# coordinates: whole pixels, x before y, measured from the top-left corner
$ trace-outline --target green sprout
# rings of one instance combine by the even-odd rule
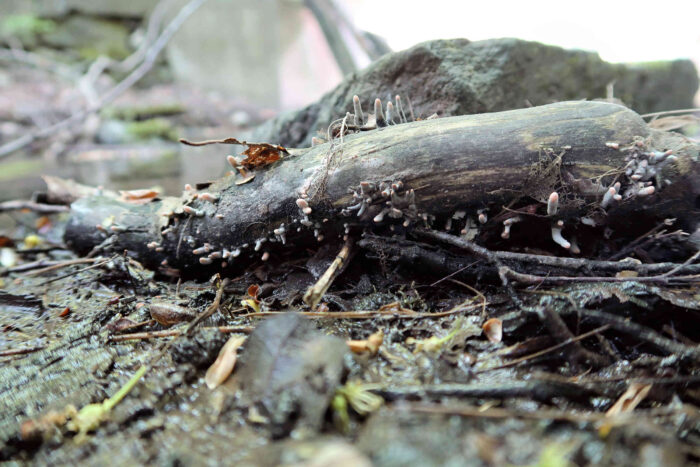
[[[147,366],[141,366],[139,369],[131,378],[116,394],[100,403],[89,404],[85,406],[73,416],[67,427],[72,431],[78,432],[75,438],[76,442],[81,443],[85,441],[87,433],[94,430],[109,416],[109,412],[134,388],[140,379],[147,371]]]
[[[480,329],[471,329],[475,327],[469,323],[464,317],[459,317],[453,324],[448,334],[442,337],[432,336],[426,339],[420,339],[408,338],[405,343],[409,345],[414,345],[414,354],[417,354],[421,352],[432,353],[438,353],[447,345],[460,334],[467,335],[477,334],[480,333]]]
[[[374,385],[355,382],[349,382],[342,386],[337,388],[336,392],[331,404],[338,428],[342,431],[347,432],[349,425],[349,421],[348,406],[352,407],[353,410],[360,415],[364,416],[379,409],[384,402],[383,398],[375,394],[370,391]]]

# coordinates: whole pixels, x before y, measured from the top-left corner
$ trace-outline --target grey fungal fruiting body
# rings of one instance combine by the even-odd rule
[[[354,123],[356,127],[362,127],[365,123],[364,116],[362,110],[360,100],[358,96],[354,94],[353,98],[354,118]]]
[[[547,214],[550,216],[555,216],[558,210],[559,200],[559,196],[557,192],[552,192],[554,193],[551,193],[548,200],[547,209]]]
[[[382,108],[382,104],[381,100],[377,97],[374,104],[374,110],[376,122],[377,127],[387,127],[387,122],[384,115]]]
[[[559,221],[555,226],[552,226],[551,231],[553,241],[562,247],[566,249],[570,249],[571,243],[566,240],[562,235],[563,222]]]

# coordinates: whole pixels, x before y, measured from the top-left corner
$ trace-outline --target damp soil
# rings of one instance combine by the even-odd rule
[[[435,278],[361,253],[355,256],[324,297],[320,313],[283,320],[296,311],[307,312],[300,297],[324,270],[322,258],[310,252],[292,261],[254,265],[222,286],[218,279],[196,278],[185,281],[158,275],[121,256],[96,260],[92,269],[81,263],[38,274],[35,270],[4,272],[0,309],[0,460],[39,464],[149,465],[312,465],[313,460],[358,465],[565,465],[682,465],[700,460],[699,369],[697,357],[670,352],[636,336],[605,327],[576,310],[603,310],[697,349],[698,289],[666,289],[638,284],[593,284],[517,290],[524,307],[547,306],[557,312],[575,336],[599,329],[577,343],[587,351],[605,357],[605,366],[575,358],[574,344],[559,346],[537,316],[518,307],[502,287],[469,274]],[[29,434],[26,424],[46,419],[47,414],[102,401],[114,395],[141,365],[151,365],[140,382],[82,442],[60,422]],[[241,363],[226,382],[212,391],[205,383],[205,373],[232,332],[221,332],[220,326],[254,333],[240,351]],[[200,315],[215,301],[218,287],[224,287],[220,308],[188,335],[158,337],[161,330],[186,330],[188,321],[167,327],[151,320],[151,305],[165,302]],[[350,405],[344,418],[333,397],[337,388],[352,383],[384,401],[366,414]],[[604,416],[634,382],[651,387],[630,415],[611,418]],[[348,352],[344,340],[363,340],[380,330],[385,334],[378,354]],[[72,254],[59,250],[19,254],[24,260],[69,260]],[[484,335],[483,324],[494,317],[502,322],[503,341],[494,343]],[[257,299],[261,313],[241,303]],[[136,332],[146,334],[137,339],[119,340]],[[250,295],[250,285],[260,286],[256,299]]]

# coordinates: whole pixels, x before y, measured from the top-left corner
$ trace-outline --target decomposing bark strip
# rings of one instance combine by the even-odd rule
[[[565,192],[560,193],[558,214],[542,221],[551,222],[553,235],[576,224],[591,211],[599,218],[596,222],[628,222],[638,216],[690,218],[699,189],[697,182],[697,148],[669,135],[659,148],[658,139],[635,112],[609,103],[576,101],[513,111],[412,122],[347,136],[340,146],[337,141],[305,149],[289,149],[289,154],[280,161],[255,171],[254,180],[238,186],[232,174],[210,184],[207,193],[186,192],[182,198],[168,198],[140,206],[94,196],[75,202],[65,236],[66,243],[79,252],[87,252],[112,235],[111,250],[128,253],[150,267],[216,271],[233,264],[244,265],[371,227],[384,233],[399,232],[454,217],[469,227],[470,218],[477,215],[486,228],[495,228],[503,207],[525,196],[546,208],[547,198],[558,185],[568,190],[569,197],[581,202],[567,204]],[[642,162],[630,161],[636,172],[625,176],[625,155],[619,148],[637,141],[654,149],[673,148],[673,158],[647,151]],[[661,181],[657,188],[643,178],[651,177],[653,159],[667,157],[666,166],[656,165]],[[319,179],[325,180],[321,197],[307,198],[308,189]],[[602,208],[605,183],[617,196]],[[336,160],[329,173],[323,173],[332,147]]]

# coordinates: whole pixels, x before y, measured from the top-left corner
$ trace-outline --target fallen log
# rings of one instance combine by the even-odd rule
[[[674,216],[682,227],[692,227],[698,194],[698,147],[679,135],[650,130],[637,114],[622,106],[600,102],[575,101],[520,110],[410,122],[333,138],[329,142],[305,149],[279,149],[280,161],[256,169],[243,180],[232,174],[185,192],[181,198],[164,198],[140,206],[102,196],[90,196],[72,203],[72,216],[65,233],[65,243],[83,254],[98,246],[105,251],[127,252],[150,267],[165,267],[188,271],[211,270],[268,259],[369,228],[378,233],[400,233],[415,226],[428,226],[460,233],[471,239],[478,234],[483,243],[496,242],[505,250],[509,242],[532,241],[538,246],[546,245],[560,255],[585,250],[586,256],[595,256],[595,246],[578,246],[572,239],[583,231],[601,233],[605,227],[630,237],[643,226]],[[257,145],[258,150],[277,151],[273,145]]]

